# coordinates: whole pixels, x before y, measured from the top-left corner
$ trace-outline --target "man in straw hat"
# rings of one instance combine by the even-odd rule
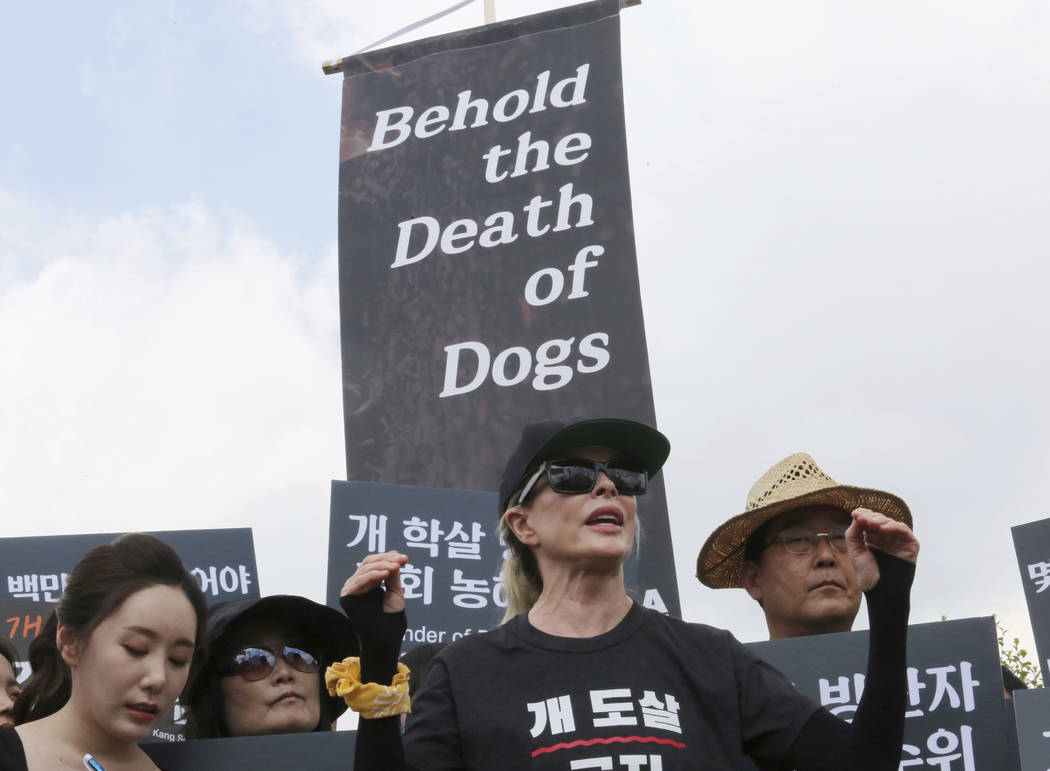
[[[697,575],[701,582],[713,588],[744,587],[763,609],[771,639],[849,631],[859,610],[861,593],[878,583],[878,567],[854,521],[883,523],[883,532],[894,534],[896,555],[915,563],[919,545],[911,531],[912,519],[908,506],[896,495],[872,489],[840,485],[823,472],[809,455],[800,452],[783,459],[763,475],[749,492],[745,512],[726,521],[709,536],[698,557]]]

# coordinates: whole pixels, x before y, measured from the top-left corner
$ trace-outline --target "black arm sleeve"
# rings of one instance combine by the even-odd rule
[[[873,548],[880,573],[878,584],[866,594],[870,626],[868,663],[864,691],[851,725],[820,709],[807,721],[790,749],[782,769],[798,769],[802,771],[840,771],[845,768],[861,771],[897,771],[900,760],[907,700],[906,659],[907,624],[910,606],[909,596],[915,565]]]
[[[340,604],[353,625],[360,643],[361,677],[363,682],[391,683],[396,673],[401,640],[407,627],[406,613],[385,613],[382,608],[384,593],[379,587],[363,595],[340,597]],[[360,719],[355,746],[354,771],[414,771],[405,763],[402,746],[399,714],[391,717],[372,719]]]

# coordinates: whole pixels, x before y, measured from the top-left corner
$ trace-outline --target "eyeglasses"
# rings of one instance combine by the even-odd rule
[[[278,655],[293,669],[305,673],[317,673],[319,669],[319,661],[315,656],[299,648],[285,645],[278,654],[264,648],[248,647],[235,654],[230,662],[221,673],[225,675],[239,674],[245,681],[258,681],[269,675],[275,667]]]
[[[765,549],[777,543],[782,544],[788,552],[799,555],[807,554],[813,551],[817,546],[820,538],[825,537],[832,548],[841,553],[846,553],[848,549],[846,541],[845,530],[832,532],[816,533],[805,530],[788,529],[780,533],[771,541],[765,545]]]
[[[595,488],[599,472],[604,472],[620,494],[635,496],[645,494],[648,477],[647,470],[625,461],[596,461],[580,458],[544,461],[527,482],[517,500],[517,504],[521,504],[526,498],[541,475],[546,473],[551,488],[557,493],[569,495],[587,493]]]

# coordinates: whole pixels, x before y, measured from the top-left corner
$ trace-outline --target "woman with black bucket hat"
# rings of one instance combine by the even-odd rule
[[[202,662],[187,691],[187,733],[190,738],[210,738],[281,733],[299,733],[331,730],[332,722],[347,709],[343,699],[329,696],[322,681],[325,665],[358,653],[357,638],[347,618],[337,611],[299,596],[277,595],[256,599],[237,600],[216,606],[210,610]]]
[[[738,769],[749,756],[762,768],[807,771],[892,771],[899,763],[906,703],[905,646],[909,591],[919,544],[906,526],[879,516],[856,515],[848,533],[851,556],[865,575],[871,630],[867,686],[851,726],[797,692],[782,674],[752,655],[726,631],[674,619],[638,606],[626,593],[622,567],[635,542],[637,498],[668,457],[669,443],[657,430],[631,421],[570,419],[529,423],[507,463],[499,489],[500,529],[511,554],[504,567],[505,588],[515,615],[497,629],[458,640],[439,653],[413,706],[402,740],[396,718],[361,719],[354,766],[359,771],[402,769],[635,769],[641,770]],[[369,556],[344,586],[342,602],[362,643],[362,679],[389,683],[406,623],[399,573],[407,558],[391,552]]]

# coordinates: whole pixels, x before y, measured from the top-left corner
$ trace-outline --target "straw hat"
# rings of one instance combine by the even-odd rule
[[[830,505],[849,512],[857,508],[869,508],[912,527],[912,516],[905,502],[893,494],[873,489],[841,485],[821,470],[807,453],[797,453],[782,460],[766,472],[751,489],[748,495],[745,512],[726,521],[711,534],[700,551],[697,562],[697,576],[702,583],[713,588],[741,587],[740,571],[746,541],[756,530],[775,517],[790,510],[815,505]]]

